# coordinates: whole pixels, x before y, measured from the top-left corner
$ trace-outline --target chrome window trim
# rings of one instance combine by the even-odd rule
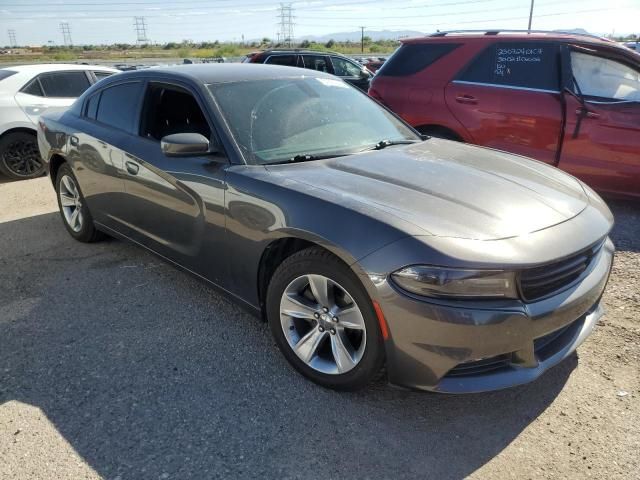
[[[636,100],[617,100],[613,99],[609,101],[601,101],[585,99],[585,103],[597,104],[608,105],[629,104],[630,103],[640,103],[640,101]]]
[[[485,86],[499,88],[518,90],[529,91],[544,93],[560,94],[561,92],[558,90],[554,90],[540,89],[534,88],[509,85],[494,84],[492,83],[478,82],[459,80],[453,80],[452,83],[462,84],[475,85]]]

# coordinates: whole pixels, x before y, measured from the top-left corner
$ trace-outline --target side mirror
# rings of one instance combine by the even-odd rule
[[[205,155],[212,153],[216,153],[217,149],[210,148],[210,143],[208,139],[199,133],[178,133],[165,136],[161,140],[161,149],[164,155],[171,157],[181,157]]]

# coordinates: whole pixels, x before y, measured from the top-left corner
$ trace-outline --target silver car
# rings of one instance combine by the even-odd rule
[[[95,84],[64,114],[44,115],[39,123],[38,143],[58,197],[62,221],[69,234],[80,241],[94,241],[106,234],[135,242],[215,286],[265,320],[285,357],[301,374],[326,387],[349,390],[361,388],[385,372],[391,383],[411,388],[456,393],[498,389],[531,381],[572,353],[590,333],[603,313],[599,302],[609,276],[614,248],[608,237],[614,219],[604,202],[586,185],[553,167],[512,154],[421,136],[380,105],[343,81],[324,73],[277,66],[224,64],[183,66],[123,73]]]

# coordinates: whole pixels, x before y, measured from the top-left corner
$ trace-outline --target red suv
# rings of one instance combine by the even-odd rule
[[[401,46],[382,67],[371,82],[369,94],[383,103],[423,133],[477,144],[520,154],[552,164],[569,172],[604,194],[640,198],[640,55],[607,40],[585,35],[551,32],[491,32],[444,32],[421,38],[404,39]]]

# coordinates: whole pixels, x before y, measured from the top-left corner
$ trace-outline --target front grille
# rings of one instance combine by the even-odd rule
[[[538,267],[523,270],[519,276],[519,283],[521,295],[525,301],[533,301],[543,298],[559,291],[569,286],[580,277],[583,272],[587,269],[593,259],[599,251],[602,244],[600,243],[595,246],[563,260]]]
[[[505,368],[510,365],[511,357],[510,353],[496,356],[479,360],[466,362],[459,364],[446,374],[447,377],[480,375],[489,372]]]

